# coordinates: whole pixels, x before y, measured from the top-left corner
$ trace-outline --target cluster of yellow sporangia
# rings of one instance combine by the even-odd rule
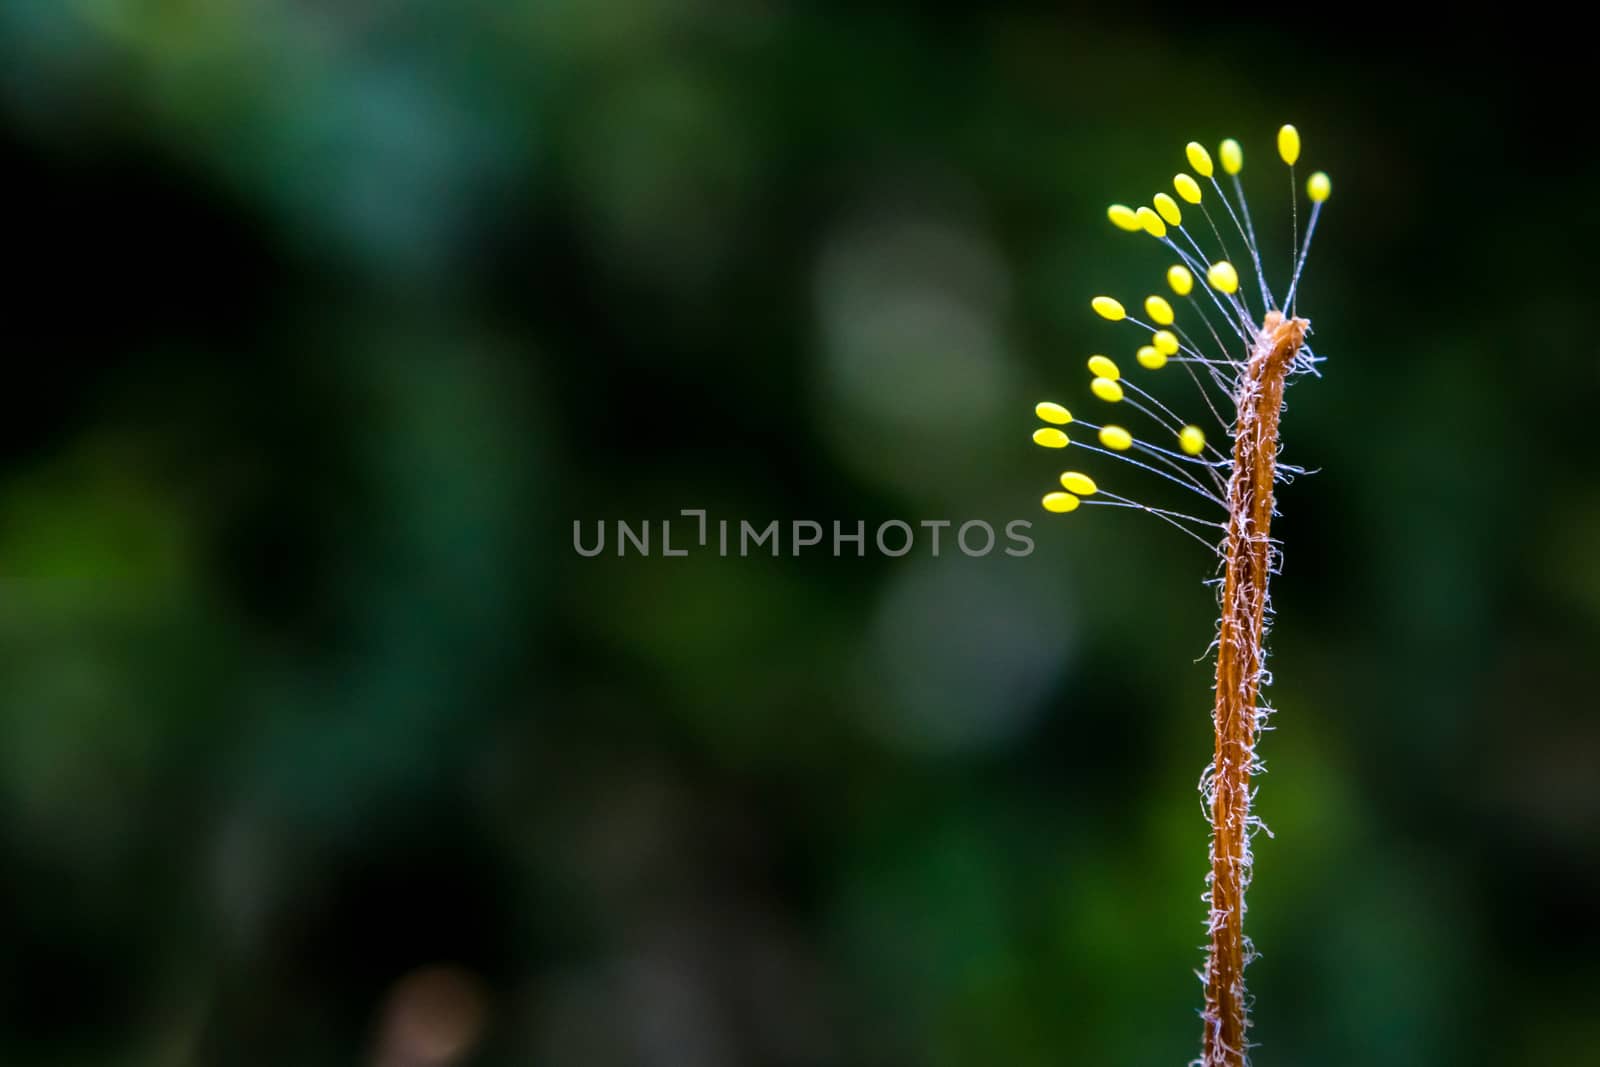
[[[1184,171],[1171,180],[1177,199],[1165,192],[1155,194],[1149,206],[1110,205],[1106,214],[1122,231],[1149,233],[1179,258],[1165,272],[1166,289],[1192,312],[1192,330],[1201,326],[1217,347],[1209,350],[1179,323],[1174,305],[1167,295],[1151,294],[1142,300],[1144,319],[1132,316],[1122,302],[1106,294],[1092,298],[1091,309],[1110,322],[1127,322],[1148,333],[1148,340],[1137,347],[1133,358],[1144,371],[1160,371],[1172,361],[1184,364],[1224,433],[1228,430],[1201,378],[1210,382],[1228,403],[1236,403],[1239,378],[1261,318],[1272,308],[1290,309],[1320,211],[1332,192],[1330,178],[1319,170],[1305,182],[1312,207],[1303,245],[1292,263],[1291,283],[1283,303],[1277,303],[1265,277],[1239,175],[1243,165],[1242,146],[1230,137],[1218,146],[1221,170],[1232,179],[1238,212],[1218,181],[1212,154],[1196,141],[1184,149],[1191,170],[1210,185],[1249,253],[1261,297],[1258,311],[1240,291],[1240,277],[1207,206],[1200,180]],[[1134,408],[1160,429],[1155,440],[1143,440],[1118,423],[1099,425],[1078,420],[1059,402],[1040,402],[1034,412],[1045,425],[1034,430],[1033,441],[1041,447],[1062,450],[1074,442],[1062,428],[1070,424],[1095,433],[1100,446],[1081,445],[1185,485],[1217,503],[1232,459],[1209,444],[1203,428],[1180,418],[1143,388],[1124,378],[1117,362],[1101,353],[1088,358],[1089,392],[1100,402]],[[1061,489],[1044,495],[1042,505],[1051,512],[1071,512],[1096,493],[1113,503],[1187,520],[1193,517],[1151,508],[1101,490],[1093,479],[1078,470],[1060,474]],[[1198,209],[1224,255],[1212,260],[1184,224],[1185,213],[1178,201]],[[1277,135],[1278,152],[1291,174],[1300,154],[1300,135],[1293,125],[1284,125]],[[1244,355],[1231,354],[1218,329],[1243,341]],[[1200,293],[1221,316],[1220,326],[1212,321]],[[1166,470],[1126,456],[1132,450]],[[1163,438],[1176,448],[1161,447]]]

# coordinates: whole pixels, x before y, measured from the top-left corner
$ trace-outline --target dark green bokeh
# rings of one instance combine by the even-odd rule
[[[1268,259],[1287,261],[1287,181],[1269,146],[1289,120],[1335,184],[1302,292],[1326,375],[1291,391],[1285,459],[1320,470],[1283,490],[1273,700],[1251,913],[1260,1064],[1577,1064],[1598,1058],[1600,494],[1592,441],[1600,365],[1586,340],[1600,162],[1583,136],[1588,86],[1543,83],[1544,59],[1507,41],[1422,44],[1375,29],[1226,27],[1206,15],[1081,22],[1026,4],[964,12],[698,0],[344,4],[10,0],[0,7],[0,111],[9,197],[5,465],[0,477],[0,875],[5,1064],[539,1063],[557,1065],[1178,1064],[1196,1052],[1206,833],[1194,787],[1209,752],[1210,563],[1203,550],[1139,514],[1037,510],[1060,464],[1027,443],[1036,398],[1086,403],[1084,357],[1127,340],[1086,311],[1091,294],[1146,292],[1167,262],[1153,244],[1111,231],[1103,207],[1165,188],[1188,140],[1238,136]],[[572,521],[667,519],[684,507],[735,520],[1033,519],[1033,556],[865,558],[578,557]]]

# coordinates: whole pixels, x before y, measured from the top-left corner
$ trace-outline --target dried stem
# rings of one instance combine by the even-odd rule
[[[1207,780],[1212,828],[1210,888],[1210,943],[1205,975],[1203,1067],[1243,1067],[1248,1063],[1247,1010],[1243,971],[1252,954],[1243,929],[1245,894],[1251,875],[1250,835],[1255,824],[1250,812],[1250,783],[1259,724],[1256,701],[1261,677],[1271,551],[1269,539],[1280,417],[1285,380],[1303,341],[1308,322],[1270,310],[1263,323],[1242,380],[1238,402],[1233,473],[1228,488],[1229,518],[1226,537],[1214,707],[1215,753]]]

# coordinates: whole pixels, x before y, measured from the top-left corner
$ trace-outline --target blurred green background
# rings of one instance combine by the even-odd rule
[[[1511,40],[1445,41],[1322,22],[1228,25],[1207,9],[1172,18],[1014,3],[948,8],[758,0],[550,0],[515,3],[7,0],[0,8],[0,158],[7,179],[4,466],[0,471],[0,1060],[8,1064],[542,1064],[570,1066],[1182,1064],[1197,1051],[1206,831],[1194,786],[1209,755],[1210,560],[1147,516],[1102,509],[1050,517],[1037,508],[1061,461],[1028,444],[1035,399],[1086,404],[1085,356],[1133,345],[1086,310],[1091,294],[1151,292],[1168,260],[1152,242],[1112,231],[1103,208],[1165,189],[1186,141],[1237,136],[1268,260],[1286,260],[1287,195],[1271,132],[1292,120],[1335,185],[1301,294],[1326,374],[1290,392],[1284,459],[1321,470],[1283,489],[1273,700],[1251,916],[1260,1064],[1499,1065],[1600,1063],[1600,719],[1600,481],[1592,456],[1600,367],[1588,335],[1599,173],[1584,70]],[[572,521],[667,519],[694,507],[731,520],[1033,519],[1033,555],[753,558],[577,556]],[[1089,457],[1083,469],[1143,500],[1161,491]]]

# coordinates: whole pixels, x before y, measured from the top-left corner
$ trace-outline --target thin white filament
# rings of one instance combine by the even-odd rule
[[[1222,499],[1208,490],[1202,483],[1192,477],[1182,478],[1135,459],[1121,452],[1106,449],[1093,445],[1080,443],[1075,446],[1125,462],[1179,485],[1201,496],[1220,507],[1227,508]]]
[[[1085,499],[1081,502],[1087,505],[1108,506],[1130,508],[1144,511],[1165,522],[1205,546],[1212,554],[1220,556],[1220,547],[1182,524],[1179,519],[1188,519],[1198,522],[1205,522],[1179,513],[1169,513],[1163,510],[1120,499],[1100,500]],[[1205,523],[1205,525],[1221,525]]]
[[[1268,308],[1273,306],[1272,298],[1264,276],[1257,246],[1241,183],[1237,175],[1233,175],[1233,183],[1244,214],[1244,223],[1242,224],[1232,205],[1214,176],[1210,178],[1211,183],[1227,209],[1250,254],[1263,300]]]
[[[1290,164],[1289,169],[1291,196],[1292,237],[1290,246],[1291,260],[1291,277],[1297,275],[1295,259],[1295,248],[1299,245],[1298,228],[1298,186],[1296,181],[1294,164]],[[1290,317],[1294,317],[1293,298],[1293,282],[1291,282],[1290,292],[1285,301],[1285,305],[1288,309]]]
[[[1308,223],[1307,233],[1296,264],[1288,293],[1287,300],[1291,307],[1291,316],[1297,287],[1311,244],[1312,239],[1322,207],[1322,201],[1314,201]]]

